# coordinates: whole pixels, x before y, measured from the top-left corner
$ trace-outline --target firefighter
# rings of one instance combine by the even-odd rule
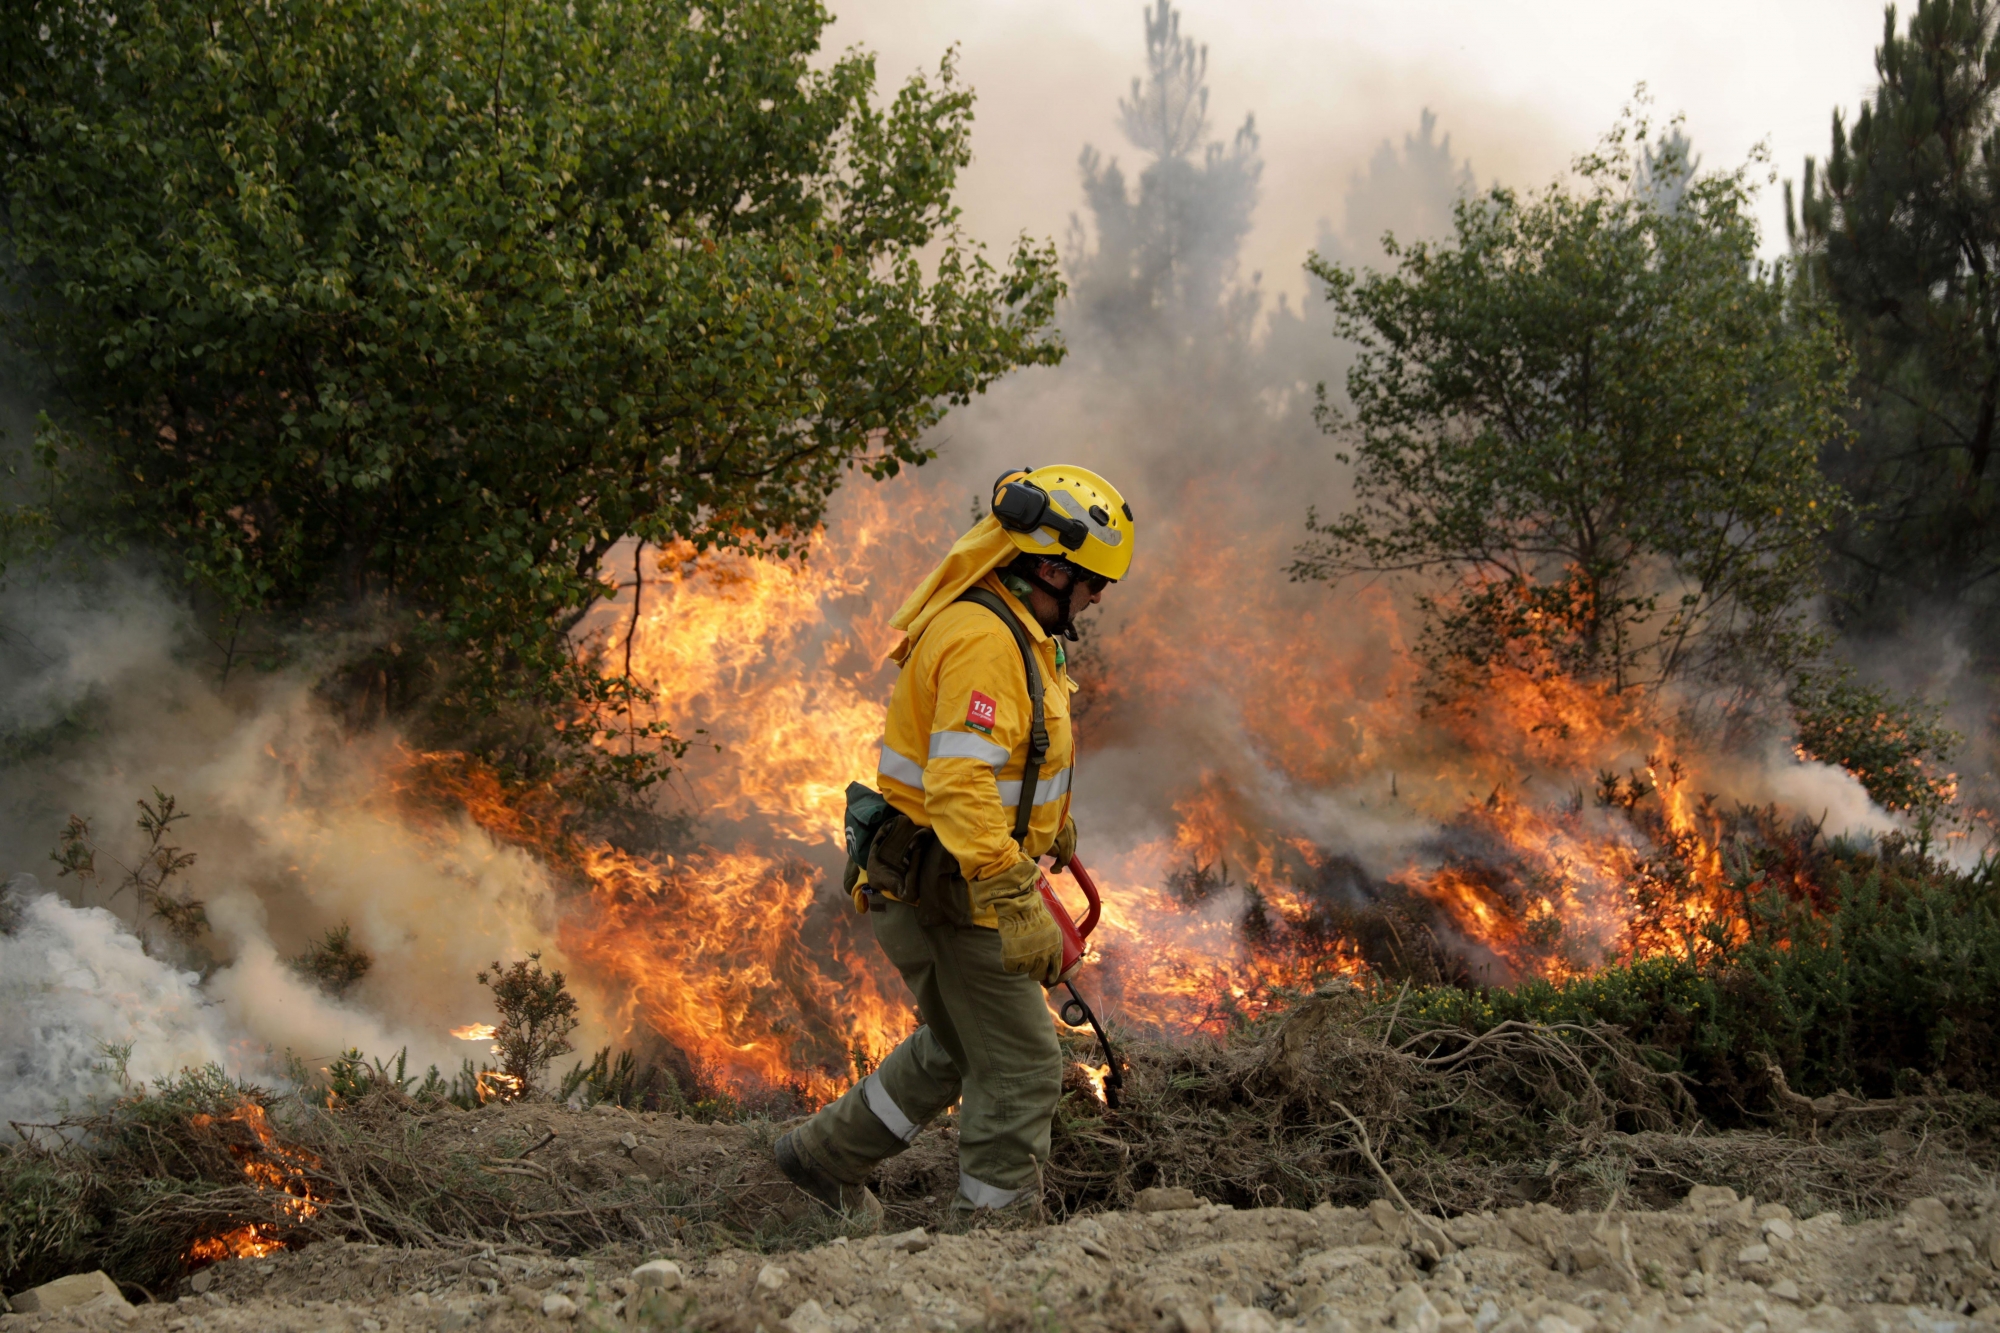
[[[1049,1151],[1051,1118],[1060,1092],[1061,1056],[1043,989],[1058,981],[1062,937],[1036,889],[1041,856],[1062,869],[1076,850],[1076,825],[1069,815],[1073,749],[1066,644],[1076,641],[1075,620],[1131,566],[1134,531],[1131,508],[1111,485],[1085,468],[1057,466],[1008,473],[997,482],[991,507],[908,599],[890,623],[907,635],[891,656],[901,668],[889,705],[876,782],[880,815],[848,870],[858,906],[868,906],[878,941],[916,998],[919,1027],[864,1079],[775,1144],[777,1163],[790,1180],[830,1208],[868,1226],[879,1220],[881,1207],[864,1183],[875,1164],[907,1147],[929,1121],[961,1098],[956,1224],[1039,1213],[1038,1174]],[[1024,651],[1032,654],[1039,673],[1043,735],[1039,736]],[[1045,748],[1031,784],[1023,781],[1028,757]],[[858,850],[850,806],[850,852]]]

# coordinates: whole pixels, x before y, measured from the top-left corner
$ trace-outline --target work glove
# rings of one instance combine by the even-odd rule
[[[1070,861],[1074,857],[1077,846],[1078,831],[1074,818],[1067,818],[1049,849],[1049,853],[1053,858],[1053,868],[1060,871],[1066,869]]]
[[[1063,956],[1062,937],[1036,887],[1042,871],[1034,860],[1022,860],[994,877],[971,880],[969,886],[975,910],[982,903],[994,909],[1001,941],[1001,958],[1004,971],[1031,976],[1046,988],[1058,981]]]

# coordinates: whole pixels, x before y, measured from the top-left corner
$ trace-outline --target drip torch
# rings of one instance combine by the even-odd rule
[[[1103,1087],[1105,1104],[1110,1109],[1118,1109],[1122,1075],[1114,1050],[1098,1018],[1073,984],[1071,977],[1083,958],[1086,940],[1101,916],[1101,900],[1096,886],[1082,863],[1073,856],[1066,867],[1086,897],[1087,910],[1080,924],[1075,921],[1057,895],[1046,873],[1038,877],[1037,888],[1062,937],[1063,945],[1062,967],[1056,984],[1066,988],[1070,997],[1059,1006],[1058,1014],[1070,1027],[1089,1026],[1097,1038],[1107,1069]]]

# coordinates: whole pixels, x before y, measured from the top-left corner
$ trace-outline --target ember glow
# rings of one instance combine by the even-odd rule
[[[1380,587],[1338,594],[1279,578],[1292,532],[1244,521],[1253,537],[1216,547],[1149,532],[1142,577],[1115,591],[1072,662],[1079,681],[1077,811],[1105,904],[1082,981],[1113,1025],[1162,1034],[1216,1033],[1316,988],[1364,983],[1383,970],[1477,983],[1577,976],[1624,957],[1700,950],[1723,921],[1720,854],[1697,801],[1699,756],[1679,756],[1635,703],[1546,671],[1507,676],[1449,707],[1425,697],[1400,608]],[[838,886],[844,784],[872,779],[892,673],[888,617],[965,522],[959,498],[902,482],[844,490],[803,563],[680,548],[642,553],[645,582],[635,616],[627,548],[625,589],[589,628],[602,659],[657,690],[656,719],[691,743],[664,811],[691,821],[659,851],[638,851],[561,834],[563,811],[501,787],[453,755],[413,755],[402,789],[457,804],[497,838],[532,849],[575,879],[556,933],[563,963],[617,1042],[738,1091],[787,1090],[807,1104],[836,1095],[914,1026],[904,990]],[[453,1035],[484,1040],[491,1028],[470,1024]]]

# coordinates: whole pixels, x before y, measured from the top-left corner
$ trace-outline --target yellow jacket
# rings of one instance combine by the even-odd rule
[[[1058,659],[1058,645],[992,571],[1012,559],[1016,548],[990,516],[968,533],[890,622],[909,636],[892,655],[902,668],[892,693],[879,762],[878,787],[890,803],[920,825],[933,828],[968,880],[990,878],[1020,861],[1046,853],[1067,818],[1074,752],[1069,700],[1076,687]],[[990,589],[1013,611],[1031,640],[1044,682],[1044,712],[1050,747],[1039,776],[1025,850],[1012,838],[1030,729],[1031,708],[1020,651],[1010,631],[989,609],[955,599],[973,585]],[[974,895],[973,918],[977,924],[996,925],[993,909]]]

